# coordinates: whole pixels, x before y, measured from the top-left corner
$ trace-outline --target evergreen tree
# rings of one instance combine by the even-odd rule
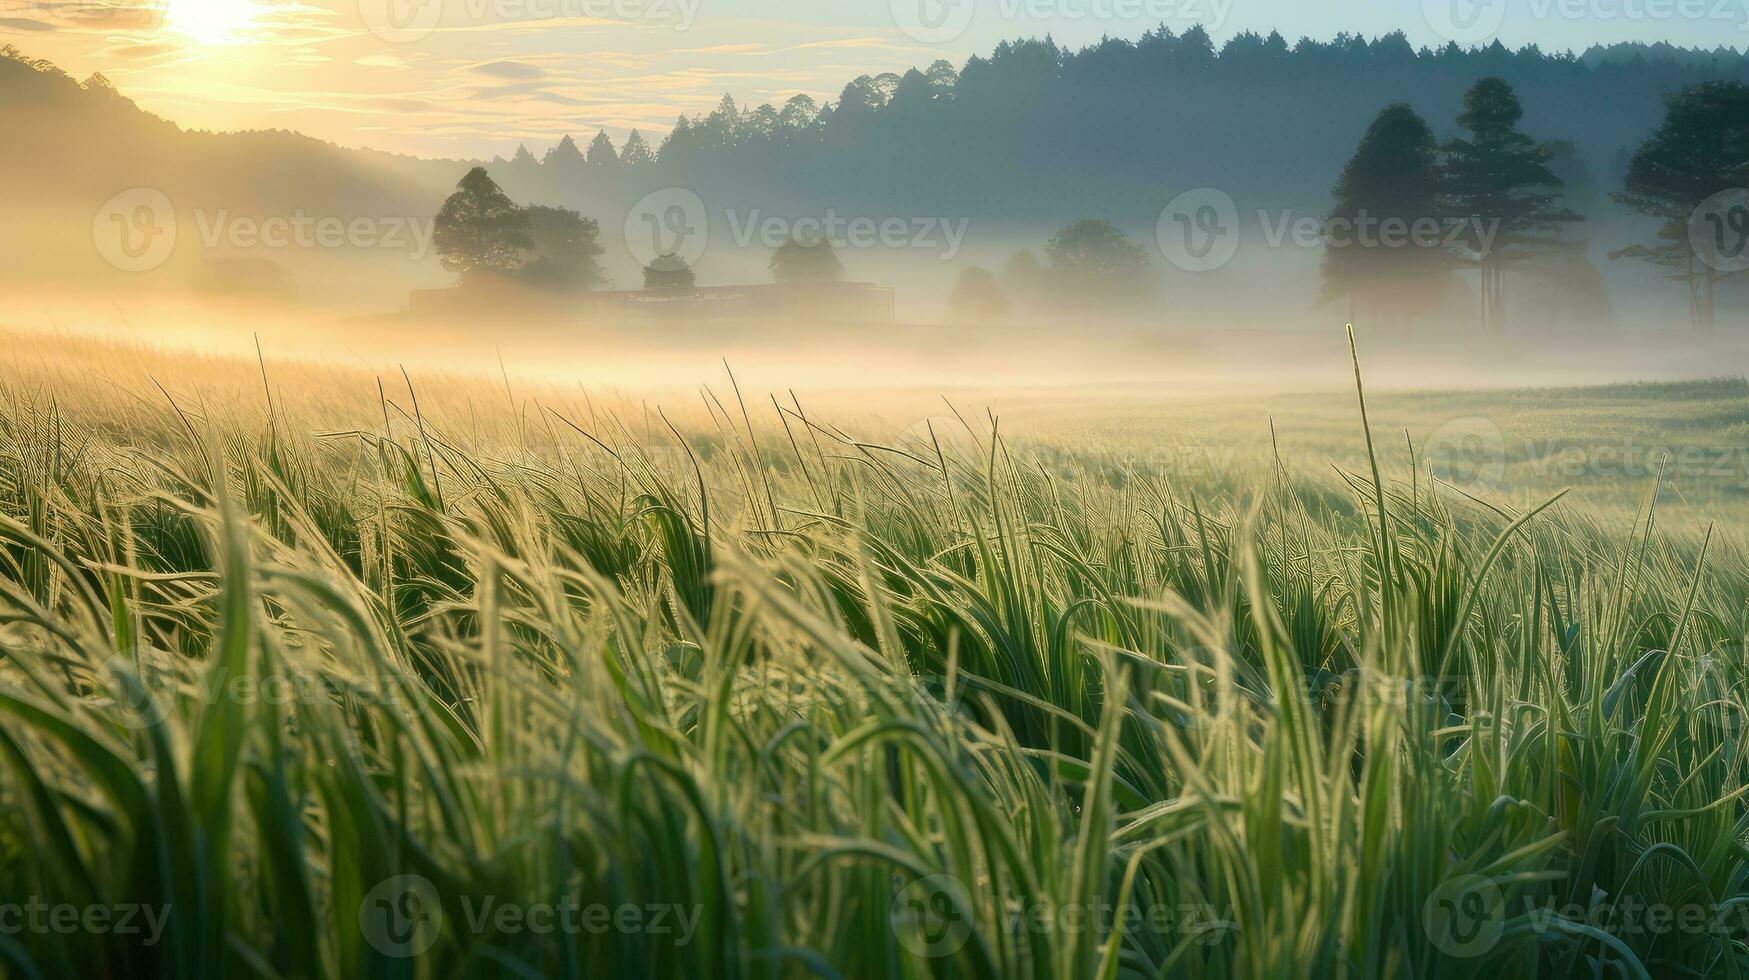
[[[1382,323],[1403,326],[1438,303],[1449,276],[1449,261],[1443,250],[1435,138],[1429,125],[1405,103],[1384,108],[1368,129],[1334,188],[1335,206],[1326,221],[1326,242],[1322,267],[1324,301],[1348,296],[1356,315],[1374,317]]]
[[[570,136],[566,135],[560,142],[541,159],[541,178],[545,187],[564,187],[581,181],[585,178],[587,167],[584,156]]]
[[[611,140],[604,130],[600,130],[589,146],[586,159],[590,166],[599,170],[607,170],[618,169],[620,160],[616,153]]]
[[[675,125],[661,145],[659,152],[659,158],[663,163],[672,165],[686,162],[694,155],[698,142],[697,128],[686,115],[682,114],[677,117]]]
[[[619,159],[623,167],[630,169],[647,166],[655,162],[655,155],[648,143],[637,129],[633,129],[622,148]]]
[[[1749,186],[1749,86],[1736,82],[1713,82],[1686,88],[1667,97],[1667,114],[1661,127],[1645,140],[1629,160],[1623,191],[1615,199],[1636,213],[1663,220],[1656,246],[1638,246],[1612,253],[1611,258],[1641,258],[1671,270],[1671,277],[1686,282],[1690,291],[1691,323],[1702,332],[1712,331],[1716,316],[1716,286],[1723,278],[1741,273],[1720,261],[1721,257],[1742,257],[1749,232],[1749,199],[1717,214],[1697,213],[1703,203],[1721,192]]]
[[[1583,219],[1557,203],[1563,183],[1546,165],[1551,151],[1517,128],[1524,110],[1509,84],[1492,75],[1477,82],[1464,96],[1464,112],[1457,121],[1470,137],[1448,141],[1442,179],[1448,211],[1466,221],[1463,246],[1481,272],[1483,320],[1486,330],[1503,332],[1506,320],[1505,288],[1507,269],[1529,258],[1563,247],[1558,230],[1566,223]]]
[[[734,146],[739,141],[742,119],[742,114],[731,96],[725,93],[717,108],[704,121],[698,132],[705,146],[712,148],[726,148]]]
[[[578,149],[572,137],[567,134],[550,150],[541,158],[541,165],[544,167],[557,165],[561,167],[567,167],[573,163],[579,163],[583,161],[583,155]]]

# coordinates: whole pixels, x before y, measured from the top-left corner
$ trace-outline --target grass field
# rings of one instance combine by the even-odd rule
[[[316,368],[190,360],[73,342],[54,352],[14,350],[0,409],[0,971],[14,976],[1435,977],[1734,977],[1749,969],[1748,757],[1744,746],[1749,388],[1740,380],[1532,392],[1265,395],[1195,400],[1057,391],[970,401],[772,396],[722,382],[677,408],[502,380],[365,376]]]

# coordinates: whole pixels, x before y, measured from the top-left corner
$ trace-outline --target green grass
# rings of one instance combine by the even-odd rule
[[[1607,500],[1516,484],[1459,495],[1410,459],[1401,430],[1485,403],[1511,433],[1537,413],[1668,403],[1707,439],[1732,429],[1741,383],[1675,390],[1372,398],[1370,439],[1351,393],[1345,435],[1295,440],[1336,407],[1321,395],[1286,413],[1259,399],[1239,457],[1149,455],[1150,441],[1196,443],[1176,426],[1069,420],[1056,434],[1041,409],[1014,439],[978,416],[861,438],[787,395],[758,403],[725,383],[688,416],[439,381],[429,390],[304,370],[239,376],[214,363],[158,390],[66,370],[18,376],[0,395],[0,956],[13,976],[1437,977],[1737,976],[1749,969],[1743,678],[1749,571],[1735,525],[1666,527],[1652,480],[1601,479]]]

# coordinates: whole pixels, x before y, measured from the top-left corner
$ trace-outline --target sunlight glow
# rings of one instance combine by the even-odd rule
[[[259,7],[251,0],[168,0],[166,28],[201,44],[212,45],[235,44],[246,40],[245,33],[255,22]]]

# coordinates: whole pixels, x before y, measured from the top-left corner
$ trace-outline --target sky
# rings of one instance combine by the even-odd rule
[[[143,107],[187,127],[217,130],[288,128],[339,143],[427,156],[472,157],[509,154],[522,142],[538,153],[568,133],[583,142],[603,128],[619,143],[632,127],[659,137],[679,114],[707,111],[726,93],[754,105],[804,93],[826,102],[856,75],[925,66],[942,57],[958,65],[1004,39],[1048,35],[1071,47],[1109,36],[1132,38],[1160,23],[1180,32],[1200,22],[1219,42],[1244,29],[1326,39],[1344,30],[1374,36],[1401,29],[1417,45],[1490,42],[1580,50],[1594,43],[1639,40],[1705,47],[1749,45],[1749,0],[876,0],[0,0],[0,40],[78,75],[101,72]]]

